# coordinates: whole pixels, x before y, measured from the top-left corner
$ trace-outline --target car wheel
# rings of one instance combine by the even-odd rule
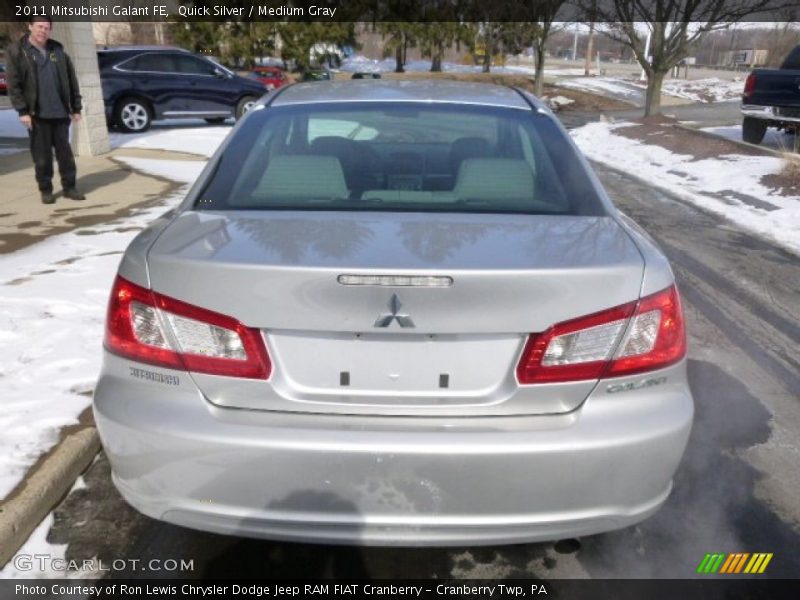
[[[247,111],[251,109],[253,105],[257,102],[257,98],[253,96],[246,96],[238,102],[235,115],[237,121],[242,118],[242,117]]]
[[[760,144],[764,137],[767,129],[767,125],[765,121],[750,117],[744,117],[742,127],[742,139],[746,142],[753,144]]]
[[[219,117],[217,118],[206,118],[204,119],[207,123],[212,124],[219,124],[223,123],[226,119],[223,117]]]
[[[135,133],[147,131],[151,125],[152,119],[150,111],[145,102],[139,99],[133,98],[125,98],[118,103],[115,113],[115,121],[117,125],[123,132],[130,133]]]

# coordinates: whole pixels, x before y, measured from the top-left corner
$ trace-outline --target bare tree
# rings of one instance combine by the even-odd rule
[[[795,7],[791,7],[781,11],[782,22],[775,22],[773,26],[767,41],[768,56],[767,61],[768,66],[778,67],[796,44],[800,43],[800,33],[798,33],[797,22],[800,17],[800,8]]]
[[[707,32],[728,27],[750,15],[778,7],[780,0],[647,0],[609,0],[597,3],[593,0],[577,0],[586,12],[594,10],[598,21],[605,21],[605,27],[601,29],[603,34],[630,47],[647,77],[647,87],[645,105],[645,116],[660,114],[661,92],[663,81],[667,73],[682,60],[690,55],[695,45]],[[643,27],[649,28],[651,39],[649,54],[645,48],[646,32]]]
[[[544,67],[546,58],[548,41],[551,36],[564,28],[565,24],[556,25],[554,19],[565,0],[542,0],[535,5],[536,10],[529,21],[525,22],[503,23],[503,49],[513,54],[519,53],[528,48],[532,48],[535,54],[535,66],[534,93],[539,96],[543,94],[544,84]]]

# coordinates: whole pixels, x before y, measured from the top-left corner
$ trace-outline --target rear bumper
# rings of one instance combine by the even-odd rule
[[[741,111],[742,115],[748,117],[776,122],[796,123],[800,123],[800,117],[792,117],[779,114],[780,107],[765,106],[759,105],[741,105]]]
[[[129,503],[148,516],[189,527],[228,534],[297,541],[375,545],[447,545],[517,543],[588,535],[632,525],[654,513],[667,498],[690,431],[694,405],[685,382],[684,363],[659,372],[668,382],[655,387],[611,394],[601,385],[581,408],[569,414],[539,417],[465,418],[428,418],[295,415],[220,408],[208,403],[190,386],[135,381],[104,370],[95,393],[95,416],[117,487]]]

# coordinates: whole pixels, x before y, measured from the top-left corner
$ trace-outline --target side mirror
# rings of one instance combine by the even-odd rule
[[[225,79],[229,77],[228,73],[219,68],[215,68],[214,71],[214,76],[220,79]]]

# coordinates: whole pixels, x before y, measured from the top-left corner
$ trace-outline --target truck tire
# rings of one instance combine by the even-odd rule
[[[760,144],[764,137],[767,129],[767,123],[765,121],[751,117],[744,117],[742,127],[742,137],[743,141],[756,145]]]

